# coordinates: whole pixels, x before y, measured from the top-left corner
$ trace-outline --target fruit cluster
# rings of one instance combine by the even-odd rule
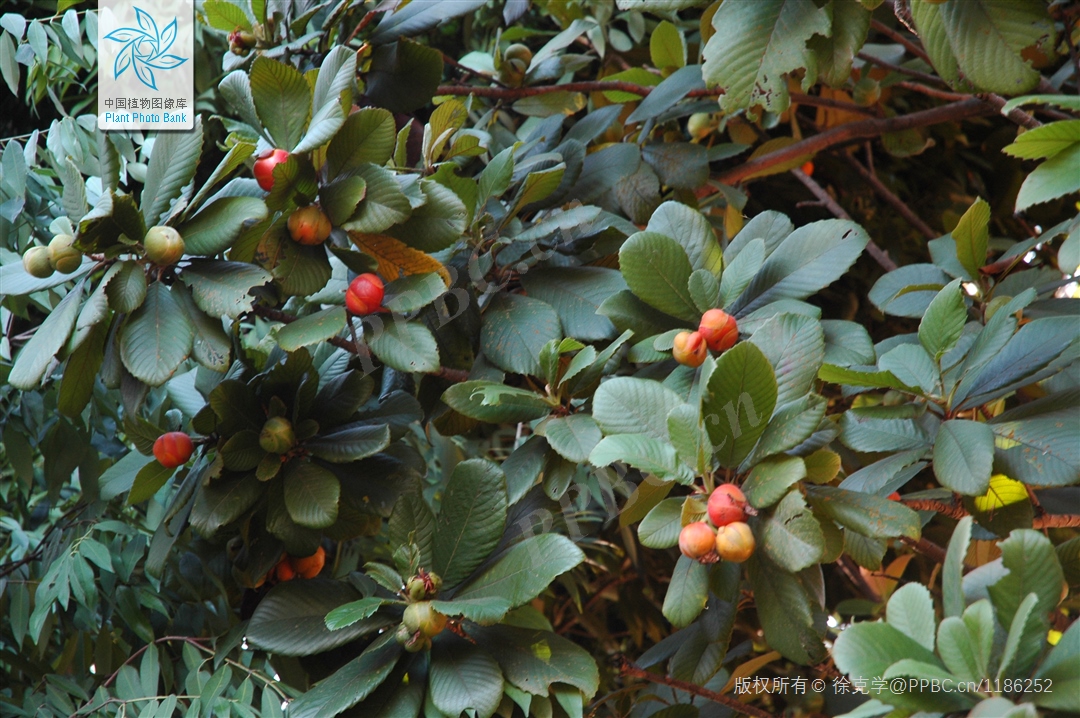
[[[47,246],[32,246],[23,255],[23,266],[27,273],[37,278],[46,278],[52,275],[55,270],[65,274],[70,274],[74,272],[82,265],[82,254],[73,246],[75,240],[72,235],[64,234],[58,234],[52,238]]]
[[[747,511],[747,501],[742,491],[733,484],[722,484],[713,491],[707,502],[707,511],[709,522],[702,521],[690,523],[682,528],[679,538],[679,548],[685,556],[703,563],[711,563],[721,559],[737,563],[745,562],[754,552],[755,540],[750,526],[745,522]]]
[[[395,638],[409,653],[431,648],[431,639],[445,629],[448,621],[447,617],[435,610],[430,601],[437,596],[442,584],[441,578],[436,574],[420,569],[405,585],[404,593],[409,604],[404,611],[402,624],[398,627]]]
[[[703,314],[697,331],[690,332],[686,331],[680,332],[674,337],[673,348],[673,357],[681,364],[693,367],[699,366],[704,362],[709,350],[721,352],[731,348],[738,340],[738,328],[736,319],[720,309],[709,309]]]
[[[297,577],[311,579],[319,575],[325,565],[326,555],[325,550],[321,545],[314,554],[306,557],[296,557],[284,554],[268,575],[280,582],[289,581]]]

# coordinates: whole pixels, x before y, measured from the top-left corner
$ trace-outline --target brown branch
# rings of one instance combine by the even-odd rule
[[[620,657],[620,672],[622,676],[634,678],[664,685],[726,706],[734,711],[759,718],[776,718],[774,715],[762,709],[744,703],[736,699],[699,686],[694,684],[644,670],[634,665],[624,657]]]
[[[887,70],[912,77],[920,80],[924,82],[947,84],[945,80],[939,77],[923,72],[891,63],[864,52],[856,54],[859,59]]]
[[[866,138],[876,137],[886,133],[990,114],[993,110],[979,98],[970,98],[962,101],[892,118],[870,119],[847,123],[797,142],[782,149],[749,161],[719,174],[714,179],[729,185],[734,184],[773,166],[810,154],[814,154],[835,146]]]
[[[970,98],[971,96],[946,90],[942,90],[934,88],[918,83],[910,81],[899,81],[892,86],[912,91],[939,99],[951,102],[961,101]]]
[[[334,346],[344,349],[353,354],[361,357],[370,358],[371,354],[370,349],[366,344],[354,343],[343,337],[336,336],[326,340]],[[287,324],[295,321],[299,318],[276,309],[259,305],[254,305],[252,311],[256,315],[272,320]],[[456,382],[463,382],[468,380],[469,375],[468,371],[446,367],[441,367],[430,375]]]
[[[954,503],[950,504],[939,501],[922,499],[905,499],[900,502],[916,511],[924,510],[933,511],[957,520],[964,518],[970,514],[961,506]],[[1032,522],[1032,528],[1036,529],[1055,528],[1080,528],[1080,514],[1044,514],[1034,518]]]
[[[940,235],[930,227],[902,200],[885,186],[877,176],[853,157],[841,152],[841,155],[856,172],[871,185],[875,192],[902,215],[905,219],[928,239],[935,239]]]
[[[915,42],[907,38],[903,35],[877,20],[873,19],[871,22],[871,28],[877,32],[902,45],[911,53],[932,65],[929,57],[923,48]]]
[[[1003,113],[1008,119],[1018,125],[1030,129],[1035,129],[1043,124],[1030,115],[1018,108],[1014,108],[1007,113]],[[993,93],[982,93],[977,96],[1000,113],[1006,103],[1005,99],[998,95]]]
[[[851,216],[811,177],[799,169],[793,169],[792,174],[810,190],[827,209],[838,218],[853,221]],[[896,263],[889,257],[887,252],[879,247],[874,241],[870,240],[867,245],[866,251],[888,272],[897,269]]]
[[[860,591],[866,598],[874,603],[881,603],[883,599],[880,594],[868,581],[852,558],[846,554],[842,554],[837,561],[837,566],[841,571]]]
[[[944,564],[946,557],[946,550],[940,546],[924,538],[914,539],[901,535],[900,539],[904,544],[909,546],[919,553],[929,558],[937,563]]]
[[[437,88],[436,95],[474,96],[505,100],[514,100],[527,97],[563,92],[607,92],[612,91],[625,92],[645,97],[655,88],[624,81],[582,81],[553,85],[543,85],[517,88],[507,87],[487,87],[464,85],[443,85]],[[870,116],[878,116],[874,109],[850,103],[803,93],[790,93],[790,98],[792,103],[840,110]],[[718,97],[724,93],[720,88],[699,88],[688,92],[686,98]]]

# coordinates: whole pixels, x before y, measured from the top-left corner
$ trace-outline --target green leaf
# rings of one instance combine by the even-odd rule
[[[939,367],[923,346],[916,344],[902,344],[890,350],[880,357],[878,367],[900,381],[899,385],[921,389],[924,395],[941,394],[940,384],[941,380]]]
[[[252,30],[251,22],[244,10],[227,0],[206,0],[203,8],[209,24],[216,29],[226,32],[231,32],[238,28],[248,32]]]
[[[381,451],[389,445],[391,437],[389,425],[383,424],[369,424],[361,423],[344,425],[305,441],[303,446],[313,455],[330,463],[347,463],[369,457]]]
[[[726,311],[741,317],[779,299],[805,299],[840,278],[862,253],[870,238],[861,227],[853,222],[844,220],[822,220],[798,228],[781,241],[765,261],[746,289]],[[769,2],[789,2],[794,0],[769,0]]]
[[[761,551],[750,557],[747,563],[749,580],[754,593],[758,614],[768,645],[788,659],[803,664],[812,664],[824,659],[826,653],[822,638],[825,628],[825,619],[817,605],[797,576],[787,572],[771,562]]]
[[[619,434],[607,436],[594,447],[589,456],[589,462],[597,467],[603,467],[618,462],[624,462],[647,473],[653,474],[662,479],[674,480],[684,484],[691,484],[695,474],[687,467],[679,463],[675,449],[669,442],[644,434]]]
[[[175,472],[176,468],[167,468],[155,460],[144,466],[135,477],[132,487],[127,498],[127,505],[134,505],[153,497],[157,492]]]
[[[967,554],[971,533],[972,518],[968,516],[960,520],[954,530],[950,540],[942,570],[942,601],[944,616],[949,617],[959,616],[964,612],[965,601],[962,583],[964,564],[964,560]]]
[[[472,644],[456,638],[450,638],[436,643],[432,651],[428,682],[428,700],[442,713],[458,717],[463,711],[474,711],[479,718],[490,718],[498,708],[503,695],[503,675],[497,663],[487,652]]]
[[[852,678],[860,678],[868,681],[870,696],[879,697],[893,705],[910,706],[919,705],[920,693],[904,694],[890,692],[887,682],[884,688],[873,688],[873,679],[883,676],[892,664],[905,659],[910,659],[933,666],[940,666],[937,657],[914,639],[907,636],[888,623],[876,622],[863,622],[851,626],[841,632],[834,643],[832,654],[838,669]],[[927,693],[923,705],[931,700],[939,701],[940,693],[931,699]]]
[[[920,342],[936,362],[947,352],[955,346],[962,333],[967,320],[967,306],[961,290],[961,279],[955,279],[943,288],[930,303],[919,326],[918,334]]]
[[[342,225],[347,230],[366,233],[377,233],[406,220],[411,213],[411,205],[398,184],[393,173],[382,167],[372,164],[362,164],[354,171],[355,175],[363,179],[366,184],[366,194],[353,218]]]
[[[868,297],[873,304],[883,312],[891,315],[914,318],[922,318],[930,302],[950,280],[950,276],[934,264],[914,264],[904,266],[885,274],[879,278],[870,291]]]
[[[386,288],[383,306],[393,312],[402,314],[414,312],[428,305],[446,292],[447,288],[439,274],[435,272],[408,275],[392,281]]]
[[[965,610],[962,617],[952,616],[945,618],[938,628],[937,637],[938,651],[946,667],[958,678],[969,681],[977,681],[989,675],[988,670],[994,643],[995,626],[993,611],[989,601],[983,599],[974,603]]]
[[[576,688],[587,697],[593,696],[599,687],[599,672],[593,659],[586,651],[571,641],[546,630],[502,625],[489,628],[470,628],[470,635],[476,639],[478,644],[492,655],[500,665],[508,683],[531,695],[546,696],[554,684],[566,684]]]
[[[444,392],[442,399],[454,410],[471,418],[492,423],[513,423],[537,419],[549,414],[553,407],[544,398],[529,390],[492,382],[475,380],[453,385]]]
[[[1034,205],[1046,202],[1080,190],[1080,179],[1073,170],[1080,161],[1080,141],[1073,144],[1039,166],[1024,180],[1017,197],[1015,211],[1022,212]]]
[[[460,239],[466,227],[467,211],[462,201],[454,191],[436,182],[429,180],[421,180],[420,189],[426,200],[424,204],[414,209],[408,220],[404,223],[389,230],[389,234],[418,250],[431,253],[440,251],[449,247]]]
[[[858,387],[893,388],[916,394],[915,390],[905,384],[889,371],[864,371],[854,368],[843,367],[830,364],[823,364],[818,373],[818,378],[827,382]]]
[[[887,623],[902,633],[913,638],[927,650],[934,651],[936,618],[935,620],[933,601],[927,588],[919,583],[911,583],[897,589],[889,599],[886,611]]]
[[[231,478],[221,478],[199,489],[191,513],[191,525],[206,537],[212,536],[222,527],[237,519],[253,505],[264,494],[264,485],[252,474]]]
[[[20,390],[29,391],[37,387],[57,352],[65,345],[75,326],[83,298],[83,283],[79,282],[48,315],[19,353],[7,379],[7,383]]]
[[[753,333],[749,341],[758,347],[773,366],[777,385],[776,406],[782,406],[807,394],[824,359],[824,334],[819,322],[814,318],[798,314],[785,313],[774,316]]]
[[[365,330],[365,337],[372,350],[379,359],[392,368],[406,372],[432,372],[438,370],[440,363],[438,348],[434,339],[427,327],[417,322],[409,322],[392,320],[368,336]]]
[[[986,423],[955,419],[942,422],[935,439],[933,461],[935,475],[943,486],[955,492],[971,496],[981,496],[987,492],[994,456],[994,434]]]
[[[365,91],[374,105],[399,113],[409,113],[429,103],[436,91],[443,74],[444,65],[442,54],[436,49],[405,38],[391,44],[378,46],[373,53]],[[466,3],[452,3],[457,8],[467,7]],[[444,0],[443,5],[451,5]]]
[[[868,537],[877,538],[891,538],[902,536],[917,539],[921,533],[921,522],[917,513],[904,505],[886,498],[825,486],[806,486],[807,495],[816,513],[826,516],[842,526]]]
[[[146,299],[140,308],[128,317],[120,333],[120,352],[124,365],[133,376],[151,386],[159,386],[169,379],[191,351],[195,332],[194,326],[176,299],[162,282],[155,282],[148,287]]]
[[[388,534],[392,545],[398,546],[411,543],[416,545],[419,551],[418,558],[421,567],[432,567],[432,545],[434,534],[434,514],[420,492],[413,489],[404,492],[395,504],[388,523]],[[398,579],[393,590],[402,589],[402,582]],[[372,567],[380,564],[369,564],[369,573]]]
[[[825,539],[819,524],[807,506],[802,494],[797,491],[791,491],[780,501],[772,515],[763,522],[761,530],[762,548],[770,559],[785,570],[794,573],[817,563],[821,560],[825,547]]]
[[[751,455],[743,462],[743,466],[756,464],[762,457],[778,454],[798,447],[812,437],[821,428],[828,402],[822,397],[816,394],[808,394],[789,403],[774,414]]]
[[[828,37],[830,33],[830,15],[810,0],[761,0],[751,3],[732,3],[717,9],[712,19],[713,34],[703,49],[704,62],[702,73],[708,86],[722,88],[721,107],[726,113],[761,105],[766,111],[780,112],[788,108],[787,74],[805,67],[816,68],[816,63],[806,44],[814,34]]]
[[[742,487],[749,503],[755,508],[760,509],[769,507],[781,499],[795,483],[806,478],[806,465],[801,457],[779,456],[758,463],[751,471]]]
[[[567,460],[579,463],[586,461],[592,451],[602,438],[602,433],[596,421],[590,416],[586,414],[576,414],[565,417],[555,417],[544,425],[544,435],[553,449]]]
[[[684,403],[676,393],[659,382],[631,377],[615,377],[602,383],[593,395],[593,416],[606,434],[628,434],[641,432],[662,440],[668,440],[667,417],[673,409]]]
[[[989,222],[991,213],[990,207],[982,198],[978,198],[959,220],[951,235],[956,244],[957,259],[967,271],[970,277],[979,277],[979,269],[986,261],[986,255],[989,239]]]
[[[1041,693],[1035,697],[1036,704],[1046,708],[1065,711],[1075,710],[1075,702],[1074,698],[1080,687],[1080,677],[1075,669],[1080,657],[1080,622],[1074,621],[1040,665],[1034,677],[1042,679],[1054,687],[1054,691]]]
[[[704,421],[718,461],[724,467],[736,467],[749,453],[765,430],[777,400],[777,387],[775,375],[768,359],[757,346],[748,342],[741,342],[723,354],[718,360],[702,398],[702,410]]]
[[[599,306],[616,293],[627,288],[622,276],[617,270],[600,267],[561,267],[549,269],[542,268],[534,269],[522,276],[522,283],[530,297],[541,300],[549,304],[556,310],[565,334],[583,341],[600,341],[613,338],[616,334],[615,327],[609,319],[598,313]]]
[[[964,78],[983,90],[1011,95],[1021,94],[1034,88],[1039,83],[1039,73],[1031,67],[1021,54],[1027,47],[1044,44],[1049,37],[1052,46],[1055,32],[1045,6],[1038,2],[997,3],[992,0],[972,0],[960,3],[945,3],[939,6],[938,12],[953,55]],[[922,29],[916,16],[917,28]],[[932,54],[936,66],[937,57]]]
[[[196,305],[211,316],[235,318],[251,310],[254,300],[250,293],[253,288],[258,287],[270,281],[271,277],[270,273],[256,266],[243,262],[234,262],[193,260],[182,272],[181,279],[189,287]]]
[[[336,177],[344,172],[360,169],[366,163],[382,166],[389,160],[393,152],[396,134],[395,124],[391,113],[381,108],[364,108],[350,115],[336,134],[327,151],[327,167],[329,176]]]
[[[694,621],[704,608],[708,595],[708,584],[709,570],[707,566],[685,556],[680,556],[674,570],[665,595],[662,612],[675,628],[682,628]]]
[[[302,317],[280,328],[275,335],[279,345],[285,352],[292,352],[302,347],[327,341],[341,332],[345,325],[346,317],[344,307],[332,307],[327,309]]]
[[[509,602],[508,608],[515,608],[529,602],[547,588],[558,576],[580,564],[585,558],[583,552],[566,537],[556,534],[543,534],[525,539],[501,555],[496,562],[455,592],[454,599],[460,601],[484,598],[501,598]]]
[[[229,362],[232,346],[231,340],[223,329],[222,320],[208,316],[196,306],[187,289],[183,284],[174,284],[171,289],[172,294],[190,319],[195,331],[192,349],[192,357],[201,365],[215,372],[225,372],[229,367]],[[196,413],[204,404],[203,397],[195,392]]]
[[[1025,483],[1036,486],[1063,486],[1073,484],[1080,473],[1080,448],[1075,440],[1076,410],[1063,409],[1058,411],[1037,415],[1025,420],[1011,421],[999,421],[1010,417],[1006,414],[994,420],[999,423],[989,424],[995,435],[995,463],[998,470]]]
[[[1018,135],[1013,143],[1002,148],[1002,152],[1021,159],[1048,159],[1067,149],[1075,143],[1080,143],[1080,120],[1064,120],[1049,123],[1026,131]]]
[[[334,609],[326,615],[324,621],[326,626],[329,630],[334,631],[350,626],[373,615],[383,605],[389,602],[388,599],[377,597],[368,597],[345,604]]]
[[[856,451],[867,452],[896,451],[910,449],[929,448],[931,441],[925,429],[915,419],[883,417],[873,407],[867,408],[850,409],[842,414],[839,424],[841,431],[841,440],[844,445]]]
[[[649,220],[646,231],[658,233],[675,240],[685,251],[693,269],[704,269],[719,277],[723,263],[723,254],[711,225],[701,213],[679,202],[667,201],[658,207]]]
[[[910,681],[930,681],[929,685],[950,685],[945,681],[955,681],[955,676],[937,665],[912,659],[906,658],[895,663],[886,670],[882,677],[890,681],[896,678],[905,677]],[[932,705],[946,707],[950,711],[971,707],[974,703],[973,699],[961,692],[945,693],[941,698],[926,699],[920,695],[915,699],[920,703],[926,703],[932,700]]]
[[[841,87],[850,79],[853,61],[856,54],[863,46],[866,40],[871,20],[871,14],[860,0],[834,0],[832,4],[832,27],[828,37],[817,35],[808,42],[808,46],[813,50],[817,58],[819,79],[829,85],[835,87]]]
[[[232,196],[218,199],[203,207],[200,211],[177,228],[184,240],[186,253],[190,255],[214,255],[229,249],[236,241],[244,229],[267,216],[267,209],[265,203],[261,198]]]
[[[486,357],[505,371],[536,376],[540,373],[539,359],[540,351],[547,342],[562,337],[561,326],[555,309],[541,300],[514,294],[499,294],[484,312],[480,343]]]
[[[80,415],[91,399],[95,386],[95,380],[104,358],[104,344],[108,333],[106,324],[100,322],[92,328],[87,338],[70,356],[64,369],[57,398],[57,409],[66,416],[73,418]]]
[[[498,543],[502,535],[506,520],[507,498],[505,477],[498,467],[484,460],[472,459],[460,463],[456,466],[444,492],[441,508],[436,518],[433,548],[433,570],[443,578],[446,587],[454,587],[472,573],[488,556]]]
[[[664,499],[654,506],[642,520],[638,528],[638,537],[643,546],[655,549],[665,549],[677,545],[682,526],[682,514],[685,497]]]
[[[147,166],[146,177],[140,200],[144,221],[147,226],[157,225],[162,217],[168,213],[171,202],[179,197],[184,187],[193,179],[201,155],[203,138],[201,118],[196,116],[193,130],[185,132],[157,132],[152,154]],[[141,242],[142,237],[130,237]]]
[[[627,284],[634,294],[651,306],[661,311],[688,321],[700,320],[700,314],[686,286],[693,268],[685,251],[675,240],[660,234],[646,231],[634,234],[624,242],[619,252],[620,269]]]
[[[1029,593],[1018,608],[1010,626],[997,675],[998,680],[1004,677],[1020,677],[1029,675],[1034,660],[1041,651],[1043,642],[1047,629],[1047,622],[1044,616],[1034,613],[1038,602],[1038,596],[1034,593]]]
[[[252,64],[249,76],[252,98],[259,118],[277,148],[292,150],[299,142],[311,116],[311,90],[303,75],[290,65],[259,55]]]
[[[359,204],[367,194],[367,185],[365,180],[358,176],[344,176],[322,185],[319,190],[319,199],[320,205],[334,226],[340,226],[347,222],[354,214]]]
[[[1039,532],[1029,529],[1018,529],[1011,532],[1008,538],[998,544],[1002,552],[1002,563],[1009,573],[987,589],[1001,625],[1010,625],[1021,604],[1028,594],[1033,592],[1038,596],[1037,615],[1044,616],[1054,609],[1060,600],[1064,576],[1050,540]]]
[[[298,525],[316,529],[331,526],[337,520],[339,498],[341,489],[339,479],[327,469],[305,460],[292,460],[286,465],[284,473],[284,497],[290,518]]]
[[[683,67],[686,63],[686,43],[677,27],[665,19],[654,29],[650,39],[650,56],[653,66],[660,69]]]
[[[393,632],[388,632],[373,643],[359,656],[297,698],[290,702],[288,715],[292,718],[319,718],[336,715],[353,706],[371,694],[389,676],[403,650],[393,638]]]

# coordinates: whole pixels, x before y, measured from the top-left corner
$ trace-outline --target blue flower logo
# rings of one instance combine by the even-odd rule
[[[177,23],[175,19],[160,32],[153,16],[136,6],[135,11],[139,28],[122,27],[110,32],[104,39],[125,43],[117,55],[114,64],[114,78],[120,78],[130,67],[142,83],[154,90],[158,90],[153,70],[171,70],[185,63],[189,59],[167,53],[175,41],[177,32]]]

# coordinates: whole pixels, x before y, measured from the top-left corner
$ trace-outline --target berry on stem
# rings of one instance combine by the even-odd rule
[[[715,545],[716,535],[714,529],[704,522],[693,522],[683,527],[679,536],[679,548],[683,555],[695,560],[701,560],[715,551]]]
[[[27,273],[36,278],[42,279],[50,277],[55,271],[51,262],[48,248],[40,246],[34,246],[27,249],[22,258],[23,267]]]
[[[159,266],[169,266],[180,260],[185,252],[185,243],[177,230],[167,226],[154,226],[149,229],[144,237],[143,242],[146,257]]]
[[[382,303],[384,296],[384,284],[378,276],[372,273],[366,273],[358,276],[349,285],[345,299],[346,307],[351,314],[359,316],[364,316],[382,310]]]
[[[70,274],[76,271],[82,264],[82,253],[73,247],[75,239],[71,234],[58,234],[52,238],[48,246],[48,254],[50,263],[53,268],[63,274]]]
[[[165,433],[158,437],[153,446],[153,453],[158,462],[166,468],[175,468],[184,464],[189,460],[194,450],[194,445],[189,435],[183,432],[176,431]]]
[[[710,309],[703,314],[699,326],[699,332],[704,339],[710,350],[717,351],[724,351],[731,348],[738,340],[738,328],[736,319],[720,309]]]
[[[746,497],[736,485],[728,483],[718,486],[709,497],[707,504],[707,511],[710,520],[716,527],[722,527],[733,522],[740,522],[745,520]]]
[[[737,563],[741,563],[748,559],[753,553],[756,545],[754,537],[749,525],[741,521],[731,523],[720,528],[717,533],[716,542],[716,551],[721,559]]]
[[[708,348],[700,332],[683,332],[677,333],[674,339],[673,348],[673,357],[681,364],[693,367],[701,366],[708,354]]]
[[[273,169],[279,164],[286,161],[289,157],[289,153],[281,149],[275,149],[264,152],[254,164],[253,171],[254,176],[261,188],[266,191],[271,191],[274,185]]]
[[[326,214],[316,205],[309,205],[295,210],[290,216],[287,223],[291,238],[297,243],[310,246],[322,244],[330,235],[332,228],[330,220]]]

